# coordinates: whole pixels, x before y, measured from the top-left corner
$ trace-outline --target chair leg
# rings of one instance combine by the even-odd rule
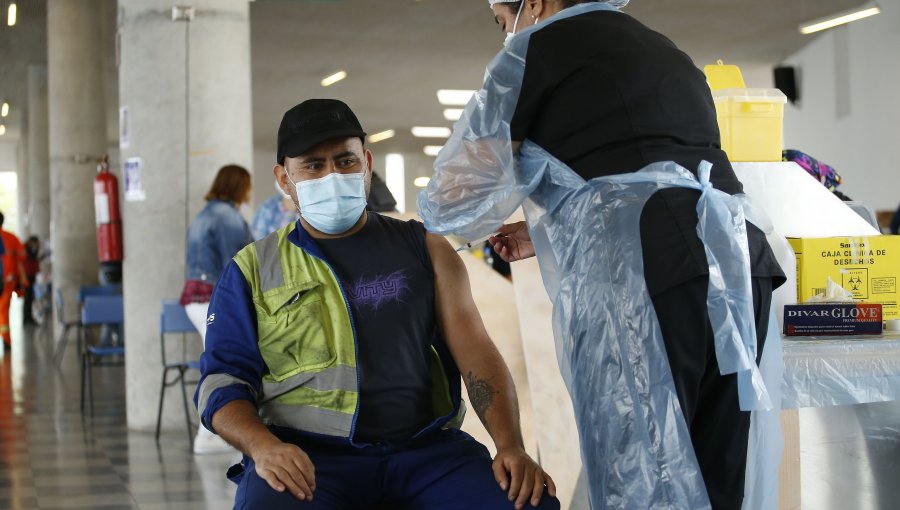
[[[188,436],[189,446],[192,450],[194,436],[191,424],[190,415],[190,409],[188,403],[188,398],[185,383],[185,369],[181,367],[179,378],[182,391],[183,400],[187,434]]]
[[[88,400],[91,417],[94,415],[93,388],[92,373],[92,359],[91,355],[88,355],[87,372],[88,396]]]
[[[65,349],[67,342],[69,328],[73,327],[69,324],[65,324],[62,330],[55,349],[54,348],[53,361],[57,367],[57,368],[61,367],[62,359],[64,355]]]
[[[164,401],[166,387],[167,387],[166,381],[169,368],[164,368],[162,375],[162,380],[160,390],[160,395],[159,399],[157,421],[155,435],[155,439],[158,444],[159,442],[160,433],[161,427],[161,419]]]
[[[83,352],[85,348],[85,337],[86,333],[83,326],[79,323],[72,326],[77,329],[76,342],[77,340],[77,352]]]
[[[81,369],[80,402],[80,409],[83,415],[84,412],[85,396],[86,369],[86,362],[85,364],[87,353],[81,353]]]

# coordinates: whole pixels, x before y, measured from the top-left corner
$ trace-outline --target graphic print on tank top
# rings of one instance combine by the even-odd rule
[[[356,336],[360,384],[359,412],[356,424],[355,439],[362,442],[398,441],[410,438],[434,420],[431,398],[431,345],[436,329],[434,310],[434,278],[427,249],[424,230],[420,223],[400,221],[369,212],[366,226],[355,234],[341,238],[316,240],[326,261],[333,268],[348,302]]]
[[[347,293],[350,300],[356,308],[365,308],[376,312],[385,305],[392,303],[401,304],[405,303],[405,298],[410,290],[409,282],[410,276],[406,270],[398,270],[387,275],[380,275],[373,277],[363,276],[348,286]]]

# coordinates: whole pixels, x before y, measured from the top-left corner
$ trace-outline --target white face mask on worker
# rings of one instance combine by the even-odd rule
[[[517,30],[518,23],[523,10],[524,9],[525,1],[522,1],[518,10],[515,18],[513,27],[511,32],[507,33],[504,42],[504,47],[508,46],[509,43],[516,34]]]

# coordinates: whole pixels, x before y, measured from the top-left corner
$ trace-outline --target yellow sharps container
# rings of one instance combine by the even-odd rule
[[[709,65],[704,68],[711,88],[717,114],[722,147],[731,161],[742,162],[769,162],[782,160],[783,138],[783,114],[784,106],[787,101],[786,97],[779,89],[746,88],[738,66],[722,64],[720,60],[717,65]]]

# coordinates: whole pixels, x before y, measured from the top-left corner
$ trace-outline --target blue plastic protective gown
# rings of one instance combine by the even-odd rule
[[[645,201],[659,189],[676,186],[703,190],[698,205],[698,233],[705,246],[709,265],[708,311],[715,334],[717,359],[723,374],[737,373],[742,410],[772,410],[762,419],[752,419],[744,508],[776,508],[780,436],[777,411],[780,395],[766,391],[780,383],[780,334],[770,331],[771,370],[760,371],[755,364],[756,342],[745,212],[752,212],[745,197],[730,196],[710,186],[708,163],[698,169],[699,178],[672,162],[656,163],[638,172],[586,180],[537,145],[526,140],[514,156],[509,127],[521,87],[530,34],[557,20],[595,10],[616,10],[604,4],[590,3],[569,8],[516,35],[488,66],[484,86],[474,95],[436,161],[434,177],[418,197],[419,212],[428,231],[473,239],[492,233],[522,204],[545,284],[553,305],[553,325],[559,365],[574,405],[592,508],[709,508],[710,504],[677,396],[660,329],[644,279],[639,220]],[[765,384],[762,374],[775,378]]]

